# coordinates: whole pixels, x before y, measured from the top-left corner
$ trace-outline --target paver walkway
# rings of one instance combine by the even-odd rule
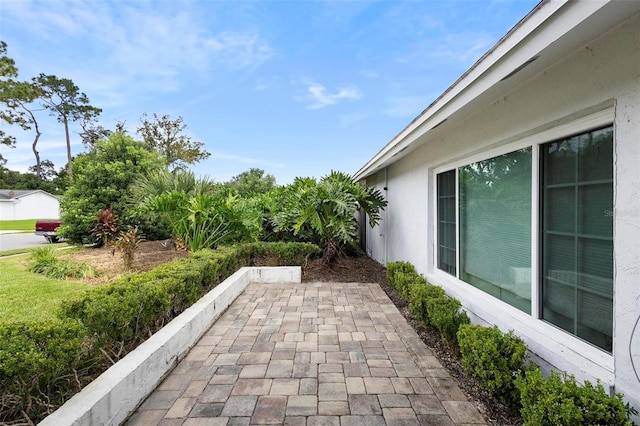
[[[299,425],[449,425],[484,424],[483,418],[403,317],[378,284],[339,283],[267,284],[254,283],[238,298],[129,420],[128,425],[255,425],[276,424]]]

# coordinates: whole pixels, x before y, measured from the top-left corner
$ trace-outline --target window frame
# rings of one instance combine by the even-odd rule
[[[540,180],[541,172],[540,149],[544,144],[608,126],[613,126],[614,136],[613,151],[613,198],[615,207],[616,169],[616,144],[615,140],[616,126],[613,106],[609,103],[597,111],[580,116],[572,115],[524,133],[506,139],[491,145],[486,149],[469,152],[467,156],[459,156],[430,170],[431,182],[431,213],[435,225],[432,229],[433,246],[432,261],[429,267],[428,277],[434,277],[433,281],[450,290],[453,296],[470,300],[467,307],[473,313],[473,307],[488,303],[498,304],[500,311],[526,325],[529,333],[550,342],[543,345],[560,345],[578,353],[584,354],[608,371],[613,371],[613,354],[617,350],[614,336],[612,352],[608,352],[542,319],[541,293],[542,287],[540,276],[541,261],[540,212],[541,207],[540,196],[541,190]],[[458,176],[460,167],[518,150],[527,147],[532,147],[531,235],[531,313],[528,314],[468,284],[460,279],[459,193]],[[456,275],[454,276],[438,268],[438,198],[437,175],[455,169],[456,183]],[[613,308],[615,336],[615,299],[616,293],[615,270],[615,219],[613,229],[614,251]]]

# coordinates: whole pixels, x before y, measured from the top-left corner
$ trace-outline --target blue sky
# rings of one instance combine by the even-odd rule
[[[334,169],[353,174],[449,86],[537,4],[537,0],[468,1],[185,1],[53,1],[1,0],[0,5],[0,39],[8,43],[8,55],[16,61],[22,80],[44,73],[72,79],[89,98],[92,104],[103,109],[99,122],[108,129],[123,121],[133,134],[143,113],[184,117],[189,137],[204,142],[212,157],[192,167],[195,172],[222,182],[254,166],[274,175],[280,184],[290,183],[296,176],[322,176]],[[39,144],[41,156],[53,161],[58,169],[66,163],[63,127],[43,112],[39,114],[43,135]],[[9,128],[5,129],[19,137],[16,149],[0,148],[9,169],[24,171],[35,162],[30,146],[33,135]],[[72,129],[73,154],[84,151],[75,125]]]

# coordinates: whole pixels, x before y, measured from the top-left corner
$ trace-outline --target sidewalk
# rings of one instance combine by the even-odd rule
[[[485,424],[482,416],[432,354],[377,284],[341,283],[304,283],[300,284],[251,284],[164,381],[147,399],[130,419],[127,425],[254,425],[276,424],[299,425],[452,425]]]

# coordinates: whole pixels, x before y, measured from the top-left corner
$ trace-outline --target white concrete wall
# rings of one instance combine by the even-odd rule
[[[389,261],[404,260],[412,262],[433,284],[442,285],[452,295],[460,299],[476,322],[496,324],[504,330],[513,329],[526,340],[532,351],[539,357],[557,368],[569,371],[581,379],[600,379],[624,394],[636,407],[640,409],[640,249],[640,15],[636,15],[615,29],[595,40],[513,90],[485,103],[482,108],[462,112],[428,134],[420,147],[388,167],[388,227],[386,247],[369,253],[378,261],[385,262],[380,253],[386,253]],[[568,136],[577,131],[574,124],[600,111],[610,111],[615,128],[614,201],[615,208],[614,227],[615,266],[614,277],[614,343],[613,356],[609,355],[450,276],[435,268],[433,216],[435,170],[462,161],[474,161],[491,149],[515,150],[525,142],[535,145],[550,141],[549,134],[558,132]],[[373,232],[368,235],[367,244],[374,248],[384,242]]]
[[[368,219],[367,217],[366,230],[366,253],[372,258],[377,260],[381,263],[385,262],[386,256],[385,249],[386,251],[385,239],[387,218],[390,210],[388,206],[384,213],[383,212],[379,221],[375,227],[371,228],[368,223]],[[375,175],[367,179],[367,185],[379,190],[386,198],[387,196],[385,189],[385,170],[379,172]]]

